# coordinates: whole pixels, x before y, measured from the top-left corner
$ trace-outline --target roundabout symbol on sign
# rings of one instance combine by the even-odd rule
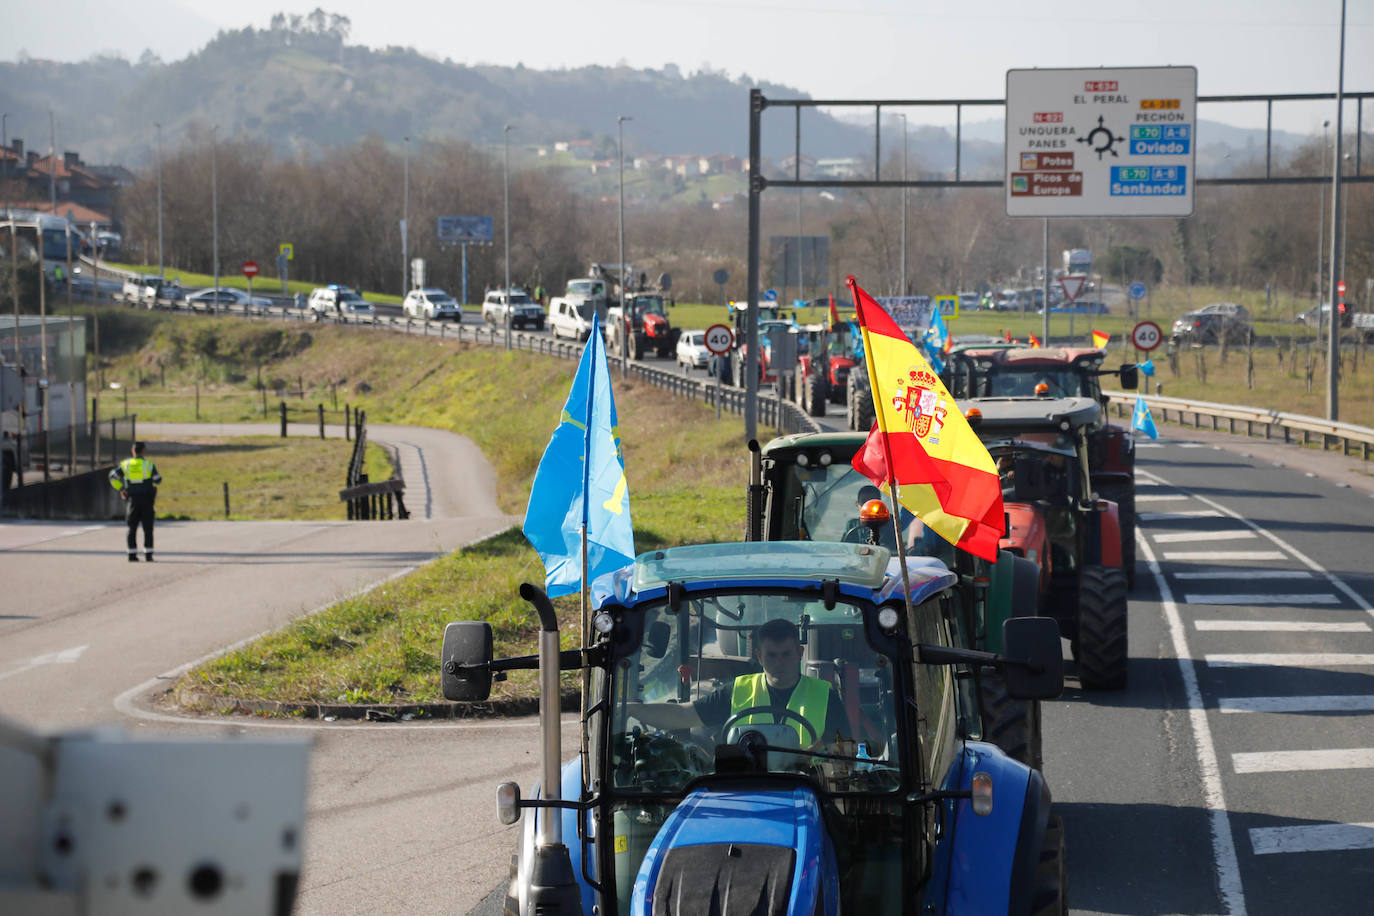
[[[1161,343],[1163,339],[1162,331],[1158,325],[1151,321],[1143,321],[1136,324],[1131,331],[1131,338],[1132,344],[1136,349],[1148,352],[1157,348]]]
[[[703,340],[706,347],[710,352],[718,356],[727,353],[732,349],[734,341],[733,333],[727,325],[717,324],[708,328],[704,333]]]
[[[1137,281],[1130,284],[1128,288],[1128,295],[1130,299],[1137,301],[1144,299],[1146,295],[1147,289],[1146,285],[1142,282]]]

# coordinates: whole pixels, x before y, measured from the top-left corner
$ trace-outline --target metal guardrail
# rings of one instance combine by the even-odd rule
[[[487,325],[413,318],[405,316],[371,315],[318,319],[311,310],[285,306],[250,308],[232,305],[214,308],[214,314],[318,323],[346,324],[495,347],[505,347],[505,329]],[[629,375],[656,387],[715,407],[718,389],[721,410],[735,414],[744,414],[745,390],[726,385],[717,389],[714,379],[691,378],[632,359],[628,369]],[[821,432],[820,424],[791,401],[767,396],[761,392],[759,398],[759,422],[783,434]],[[584,344],[516,331],[511,331],[511,345],[513,349],[573,360],[581,359]],[[157,300],[156,308],[209,314],[209,309],[187,308],[183,301]],[[624,358],[607,353],[612,372],[619,372]],[[147,302],[138,302],[133,307],[146,306]]]
[[[1277,438],[1286,443],[1321,444],[1323,451],[1337,446],[1345,456],[1357,456],[1369,461],[1374,445],[1374,429],[1302,415],[1270,410],[1161,396],[1143,395],[1156,422],[1175,422],[1182,425],[1244,434],[1253,437],[1261,435],[1267,440]],[[1118,417],[1127,417],[1133,413],[1137,395],[1123,392],[1106,392]]]

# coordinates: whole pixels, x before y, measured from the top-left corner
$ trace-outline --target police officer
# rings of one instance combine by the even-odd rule
[[[109,475],[110,484],[120,492],[126,506],[128,562],[138,562],[136,530],[141,524],[143,531],[145,558],[148,562],[153,562],[153,530],[155,515],[154,507],[157,486],[161,484],[162,479],[153,462],[143,457],[146,447],[145,442],[139,441],[133,444],[131,451],[132,457],[121,462]]]

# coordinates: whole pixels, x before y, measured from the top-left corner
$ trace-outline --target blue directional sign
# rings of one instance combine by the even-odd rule
[[[1130,284],[1128,288],[1128,295],[1130,299],[1137,301],[1144,299],[1147,292],[1147,286],[1142,282],[1137,281]]]
[[[460,215],[438,216],[437,223],[437,236],[440,241],[449,242],[490,244],[493,240],[493,218],[488,216]]]
[[[1187,166],[1181,165],[1166,166],[1112,166],[1109,192],[1110,196],[1139,197],[1182,196],[1188,193],[1188,185],[1186,179]]]
[[[1133,155],[1189,155],[1191,145],[1191,126],[1187,124],[1146,124],[1130,126],[1129,153]]]
[[[768,288],[770,289],[765,290],[763,296],[764,300],[771,302],[774,302],[778,300],[778,294],[776,289]]]

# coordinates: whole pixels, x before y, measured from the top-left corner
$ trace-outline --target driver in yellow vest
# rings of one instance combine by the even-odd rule
[[[121,495],[125,502],[128,529],[127,548],[129,562],[137,562],[137,530],[141,525],[143,532],[145,559],[153,563],[153,528],[155,517],[154,505],[158,486],[162,481],[161,476],[153,462],[143,457],[146,447],[145,442],[139,441],[132,445],[132,457],[121,462],[109,475],[110,483]]]
[[[742,675],[689,705],[628,703],[625,708],[635,717],[663,728],[688,728],[703,724],[716,728],[723,725],[780,724],[789,725],[797,731],[801,746],[834,745],[838,736],[853,737],[843,703],[827,681],[800,674],[802,650],[796,626],[786,619],[773,619],[760,626],[755,633],[755,658],[764,669],[762,673]],[[740,715],[751,707],[758,711]]]

